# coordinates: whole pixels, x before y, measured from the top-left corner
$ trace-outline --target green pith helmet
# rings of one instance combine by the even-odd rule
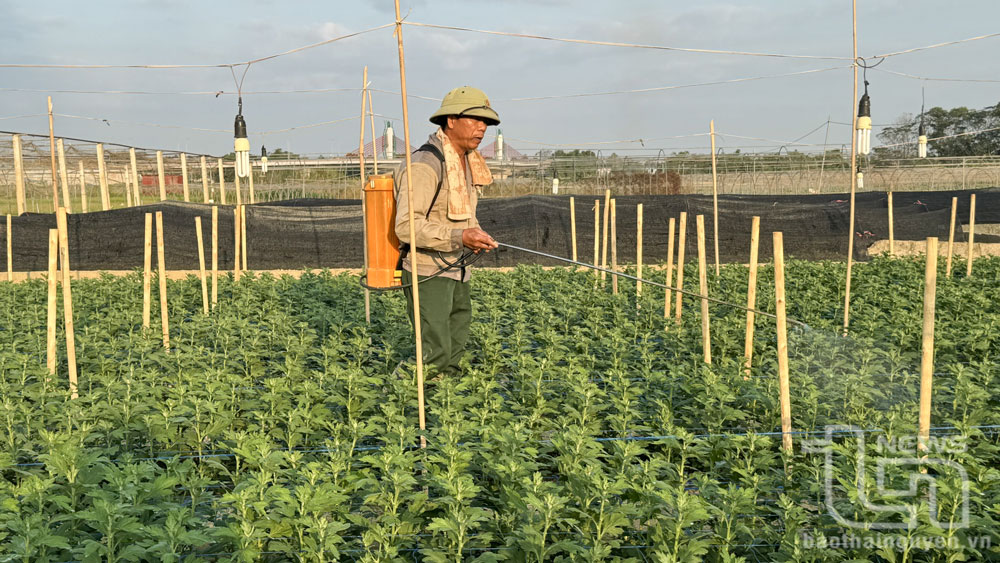
[[[483,91],[469,86],[464,86],[450,91],[443,99],[440,107],[430,118],[430,122],[440,126],[445,126],[447,116],[465,116],[482,118],[489,125],[498,125],[500,121],[498,114],[490,106],[489,100]]]

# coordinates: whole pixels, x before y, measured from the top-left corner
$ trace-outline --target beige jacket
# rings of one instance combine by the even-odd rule
[[[441,258],[453,263],[460,258],[464,249],[462,242],[462,230],[469,228],[479,228],[479,223],[476,217],[476,211],[480,186],[468,190],[472,214],[469,219],[457,221],[448,218],[449,186],[446,174],[442,180],[441,190],[428,215],[428,209],[434,196],[439,177],[442,173],[442,165],[435,155],[426,151],[419,151],[412,154],[411,161],[412,169],[414,216],[416,239],[420,254],[418,261],[418,274],[422,276],[431,275],[446,265]],[[395,232],[400,241],[410,243],[407,193],[406,188],[407,176],[404,164],[396,174],[396,211]],[[470,280],[471,267],[463,270],[458,268],[446,271],[439,276],[462,281]],[[411,253],[404,259],[403,269],[412,272]],[[441,149],[441,143],[433,133],[427,141]],[[466,185],[473,186],[470,167],[466,166]]]

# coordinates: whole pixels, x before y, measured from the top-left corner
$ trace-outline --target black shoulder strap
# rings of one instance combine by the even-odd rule
[[[425,151],[430,153],[436,157],[440,164],[439,177],[435,192],[424,219],[429,219],[429,215],[440,193],[445,172],[445,159],[444,155],[438,147],[428,142],[420,146],[415,152]]]

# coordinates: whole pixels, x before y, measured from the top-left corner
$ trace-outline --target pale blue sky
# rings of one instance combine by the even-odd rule
[[[667,138],[705,132],[714,118],[722,149],[775,150],[780,142],[744,140],[735,135],[789,142],[819,127],[801,142],[823,143],[827,118],[847,123],[851,116],[851,71],[847,68],[800,76],[647,93],[514,102],[512,98],[652,88],[847,66],[848,61],[748,57],[566,44],[407,26],[404,31],[410,94],[437,97],[465,83],[485,89],[502,118],[505,137],[513,146],[533,153],[543,142],[599,149],[605,154],[643,148],[638,143],[591,145],[585,143],[643,138],[646,151],[707,150],[707,138]],[[72,2],[55,0],[44,3],[0,0],[0,63],[73,64],[213,64],[248,60],[393,21],[392,1],[201,2],[194,0]],[[712,49],[851,57],[850,0],[752,1],[506,1],[406,0],[402,6],[410,21],[572,38]],[[57,113],[108,119],[111,124],[57,117],[56,134],[150,147],[220,154],[231,151],[235,96],[87,94],[52,93]],[[244,112],[255,151],[262,144],[305,153],[342,154],[357,148],[360,95],[355,93],[245,94]],[[1000,32],[1000,3],[995,1],[859,0],[859,54],[870,55]],[[255,64],[246,76],[245,91],[360,87],[362,66],[368,65],[373,88],[399,91],[396,43],[389,28],[301,53]],[[0,118],[45,112],[45,92],[17,92],[6,89],[65,90],[234,91],[234,82],[227,69],[135,70],[0,69]],[[982,107],[1000,102],[1000,84],[915,80],[870,70],[873,121],[888,124],[905,112],[919,113],[921,85],[927,86],[927,105]],[[1000,80],[999,37],[888,58],[878,69],[931,77]],[[426,119],[437,103],[415,99],[409,103],[414,146],[431,131]],[[47,133],[45,117],[0,120],[0,130]],[[374,99],[376,113],[401,117],[399,96],[377,92]],[[353,117],[343,123],[262,136],[258,132]],[[830,130],[830,144],[850,143],[849,127],[834,124]],[[132,125],[125,121],[226,131],[218,132]]]

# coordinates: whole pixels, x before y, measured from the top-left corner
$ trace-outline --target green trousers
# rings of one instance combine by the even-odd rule
[[[469,284],[443,277],[438,277],[426,280],[421,276],[419,284],[422,354],[425,366],[433,366],[439,373],[454,374],[459,373],[459,362],[463,354],[469,335],[471,319],[471,304]],[[412,296],[412,289],[405,288],[408,315],[412,326],[414,319]],[[402,282],[405,286],[412,282],[411,272],[402,271]]]

